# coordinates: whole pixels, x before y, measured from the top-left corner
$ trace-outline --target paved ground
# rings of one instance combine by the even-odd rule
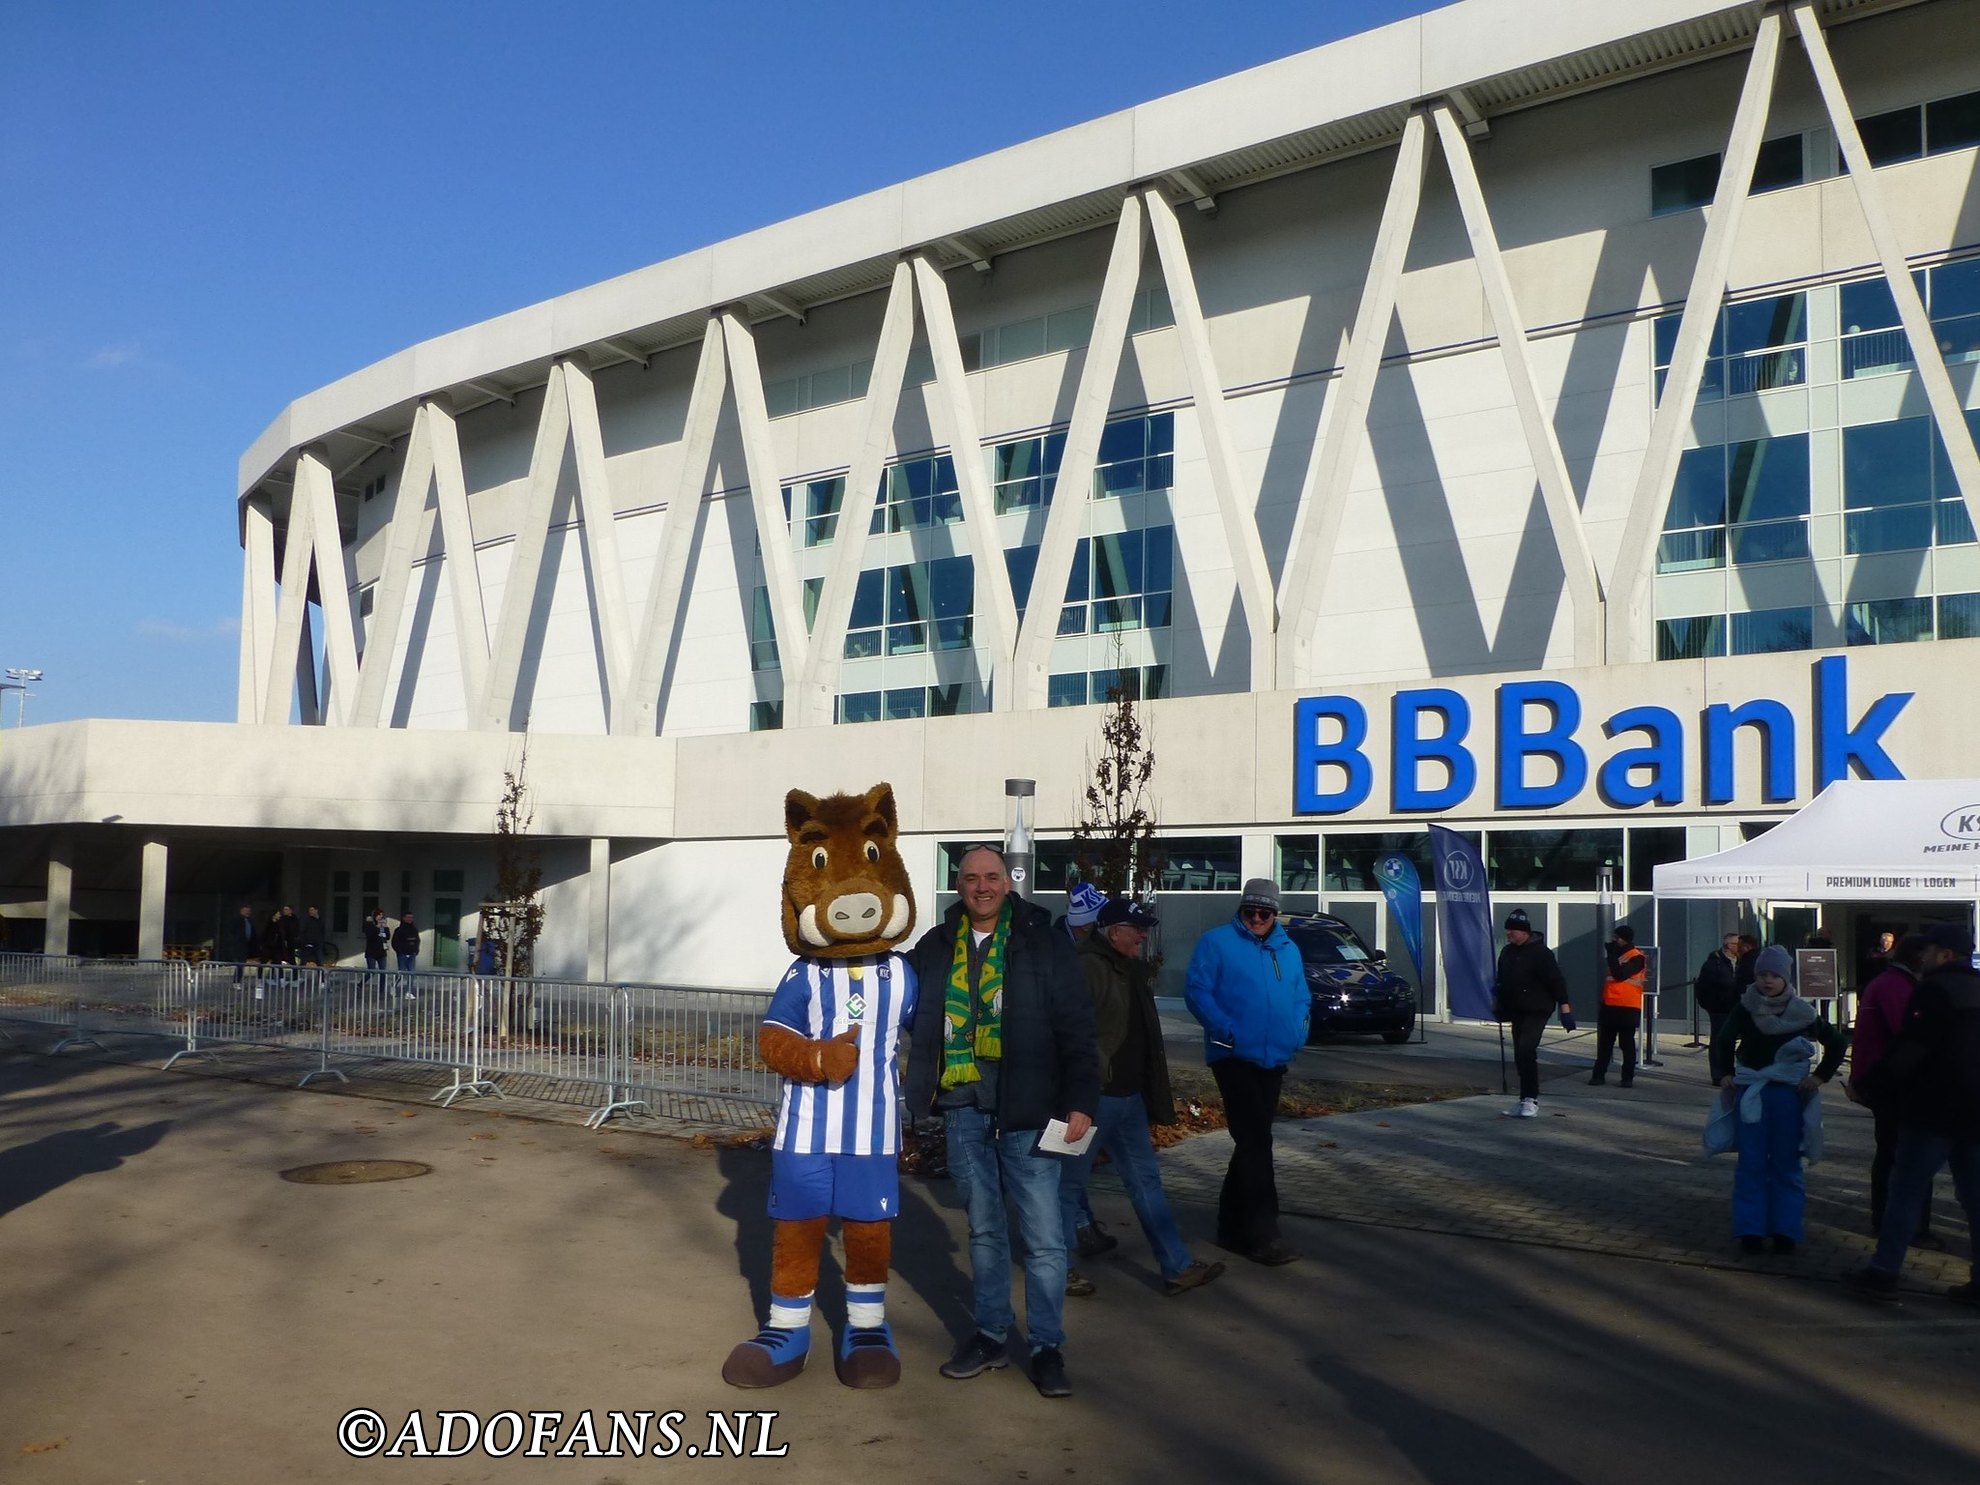
[[[398,1425],[409,1409],[562,1410],[561,1443],[581,1412],[680,1409],[683,1441],[706,1442],[709,1409],[768,1408],[787,1458],[715,1465],[731,1475],[799,1467],[810,1480],[1214,1480],[1556,1484],[1569,1481],[1971,1482],[1980,1467],[1980,1319],[1927,1294],[1886,1309],[1850,1302],[1832,1284],[1780,1278],[1829,1272],[1816,1253],[1766,1274],[1734,1272],[1720,1242],[1729,1170],[1690,1156],[1703,1088],[1683,1066],[1631,1096],[1550,1080],[1545,1121],[1500,1121],[1495,1097],[1289,1125],[1281,1139],[1288,1205],[1350,1220],[1287,1219],[1305,1261],[1280,1271],[1242,1265],[1216,1286],[1173,1302],[1161,1296],[1121,1198],[1101,1192],[1101,1213],[1126,1237],[1121,1254],[1092,1266],[1102,1292],[1068,1314],[1076,1398],[1048,1405],[1013,1370],[954,1385],[933,1370],[968,1322],[965,1235],[948,1182],[906,1184],[890,1307],[908,1363],[903,1385],[888,1394],[848,1394],[822,1363],[776,1393],[739,1395],[718,1382],[720,1356],[750,1329],[767,1275],[766,1155],[467,1109],[320,1094],[0,1047],[0,1481],[53,1482],[265,1480],[646,1480],[683,1462],[625,1458],[349,1460],[335,1448],[336,1420],[363,1404]],[[324,1188],[283,1183],[281,1168],[340,1157],[424,1160],[432,1175],[387,1185]],[[1178,1195],[1204,1195],[1222,1164],[1214,1136],[1168,1154]],[[1842,1222],[1849,1153],[1811,1178]],[[1396,1048],[1325,1052],[1394,1076]],[[1212,1210],[1181,1201],[1186,1236],[1207,1247]],[[1680,1263],[1621,1258],[1682,1234]],[[1476,1064],[1460,1036],[1415,1055]],[[1837,1107],[1831,1135],[1852,1139],[1854,1110]],[[1643,1243],[1618,1240],[1618,1212],[1643,1228]]]

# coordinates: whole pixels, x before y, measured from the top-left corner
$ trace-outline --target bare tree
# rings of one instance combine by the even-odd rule
[[[1074,859],[1082,877],[1110,894],[1125,893],[1139,898],[1150,894],[1161,876],[1164,860],[1154,837],[1157,823],[1149,788],[1156,761],[1129,689],[1118,680],[1108,692],[1097,757],[1089,754],[1090,775],[1072,837]]]
[[[504,773],[503,791],[497,811],[495,853],[495,883],[491,900],[481,905],[481,935],[494,934],[502,945],[502,962],[507,974],[525,977],[533,972],[533,951],[543,929],[544,913],[539,898],[543,877],[540,851],[528,835],[534,816],[526,777],[527,742],[515,769]]]

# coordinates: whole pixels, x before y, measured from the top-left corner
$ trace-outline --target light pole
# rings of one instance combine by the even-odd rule
[[[25,722],[25,703],[29,696],[28,685],[43,680],[44,672],[39,669],[23,667],[11,667],[5,671],[9,683],[0,684],[0,691],[15,690],[20,693],[17,717],[17,727],[23,727]]]

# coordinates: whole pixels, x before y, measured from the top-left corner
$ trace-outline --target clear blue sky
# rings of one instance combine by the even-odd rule
[[[514,0],[8,1],[0,6],[0,665],[44,668],[28,721],[104,716],[232,720],[241,570],[233,503],[238,456],[288,401],[407,345],[725,237],[1432,7],[1421,0],[1054,0],[674,3]]]

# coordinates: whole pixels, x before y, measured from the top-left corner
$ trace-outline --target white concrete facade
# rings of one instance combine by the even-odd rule
[[[88,723],[78,746],[28,733],[0,767],[0,826],[52,834],[117,817],[135,828],[325,831],[344,841],[457,836],[481,853],[502,771],[527,733],[540,832],[564,844],[563,970],[711,984],[757,984],[778,957],[697,925],[734,892],[769,900],[783,791],[894,782],[927,902],[939,893],[937,843],[995,831],[1004,776],[1037,776],[1043,827],[1065,830],[1098,714],[1079,704],[1131,669],[1162,753],[1164,825],[1188,838],[1232,838],[1246,869],[1278,869],[1289,836],[1419,825],[1380,775],[1397,692],[1453,691],[1486,737],[1501,685],[1568,677],[1585,712],[1578,738],[1600,766],[1603,718],[1645,704],[1689,718],[1680,798],[1625,812],[1590,785],[1542,811],[1508,810],[1480,791],[1436,815],[1465,822],[1698,829],[1703,850],[1741,818],[1771,818],[1814,791],[1809,757],[1784,798],[1746,757],[1730,799],[1703,790],[1702,708],[1779,698],[1809,742],[1812,665],[1846,649],[1852,698],[1915,691],[1883,737],[1909,776],[1980,774],[1969,704],[1938,684],[1980,611],[1979,519],[1980,304],[1959,299],[1980,277],[1980,181],[1960,99],[1980,96],[1980,9],[1956,0],[1805,0],[1783,7],[1687,0],[1469,0],[858,199],[414,347],[293,402],[241,460],[243,614],[237,727],[170,731],[217,790],[153,787],[145,724]],[[1301,699],[1348,696],[1366,713],[1379,787],[1340,814],[1296,809],[1293,728]],[[1862,482],[1871,429],[1917,440],[1925,493],[1905,503]],[[1719,457],[1731,494],[1718,521],[1676,522],[1700,467]],[[1765,512],[1758,466],[1806,461],[1798,509]],[[1693,207],[1654,196],[1679,164],[1718,154]],[[144,902],[167,873],[164,835],[144,851]],[[1756,349],[1735,345],[1738,314],[1778,319]],[[1858,325],[1867,285],[1885,287],[1889,317]],[[1920,121],[1915,153],[1893,146],[1906,109]]]

